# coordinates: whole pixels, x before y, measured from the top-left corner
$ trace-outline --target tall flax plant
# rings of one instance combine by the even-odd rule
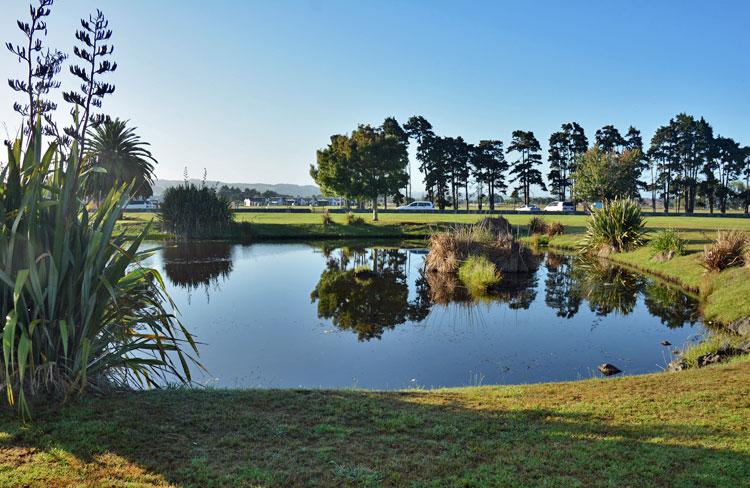
[[[130,241],[115,232],[115,224],[127,202],[129,189],[126,185],[111,190],[94,211],[87,208],[85,196],[92,169],[85,171],[75,142],[64,164],[54,143],[44,151],[39,129],[24,152],[22,139],[8,146],[8,163],[0,173],[0,311],[4,319],[2,330],[2,369],[0,379],[10,405],[17,404],[23,415],[30,414],[27,396],[66,396],[86,390],[122,386],[156,386],[167,377],[190,382],[189,364],[197,351],[192,336],[167,309],[173,306],[158,272],[141,264],[151,253],[138,250],[148,230]]]
[[[617,199],[606,203],[601,209],[594,209],[587,224],[587,230],[581,242],[581,249],[584,254],[606,254],[610,252],[619,252],[628,251],[641,246],[645,243],[645,221],[642,216],[640,208],[636,202],[623,199]]]

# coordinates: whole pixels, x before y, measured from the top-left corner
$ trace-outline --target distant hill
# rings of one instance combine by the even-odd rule
[[[320,194],[320,189],[315,185],[278,184],[252,183],[237,183],[206,180],[206,186],[219,188],[224,185],[241,189],[254,189],[262,193],[269,190],[281,195],[286,195],[304,197],[312,197]],[[154,185],[154,196],[161,196],[167,188],[182,184],[184,180],[174,180],[158,179]],[[202,184],[202,180],[196,179],[190,179],[189,182],[198,185]]]

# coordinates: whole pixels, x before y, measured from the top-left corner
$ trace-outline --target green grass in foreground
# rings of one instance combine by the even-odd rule
[[[346,390],[155,391],[86,399],[60,407],[35,410],[37,417],[32,425],[21,425],[13,413],[0,411],[0,486],[132,486],[155,485],[206,486],[387,486],[746,486],[750,473],[750,360],[742,359],[723,365],[678,373],[514,387],[487,387],[426,391],[386,392]]]

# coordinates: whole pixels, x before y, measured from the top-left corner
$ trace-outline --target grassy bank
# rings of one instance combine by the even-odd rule
[[[308,239],[331,238],[403,238],[426,237],[436,230],[455,224],[475,223],[485,215],[471,214],[452,214],[448,213],[420,214],[390,213],[380,214],[380,222],[370,222],[368,214],[361,214],[364,219],[364,224],[346,224],[346,214],[331,214],[333,225],[324,226],[320,213],[311,214],[307,213],[301,214],[280,212],[276,213],[235,213],[236,222],[250,222],[247,239]],[[668,217],[649,217],[647,226],[652,229],[668,227],[696,231],[713,231],[717,229],[737,229],[750,230],[750,219],[738,218]],[[546,220],[560,222],[566,227],[566,234],[584,232],[587,216],[579,215],[542,215]],[[133,232],[155,219],[156,213],[129,213],[118,224],[120,229]],[[516,214],[504,216],[514,225],[525,227],[533,216]],[[164,237],[156,221],[152,229],[155,238]]]
[[[652,259],[651,250],[648,245],[633,251],[611,254],[607,259],[662,278],[699,295],[702,299],[702,311],[705,319],[725,324],[750,315],[750,268],[744,267],[728,269],[719,273],[705,271],[699,260],[705,246],[716,238],[716,229],[683,230],[680,234],[687,242],[684,254],[663,262]],[[574,249],[580,237],[579,233],[550,238],[550,246],[566,249]],[[734,228],[747,229],[738,225]]]
[[[486,387],[428,391],[393,392],[292,390],[218,391],[167,390],[87,399],[55,409],[39,409],[34,424],[22,426],[12,414],[0,413],[0,486],[132,486],[168,484],[198,486],[742,486],[750,476],[750,360],[740,360],[729,364],[679,373],[515,387]]]

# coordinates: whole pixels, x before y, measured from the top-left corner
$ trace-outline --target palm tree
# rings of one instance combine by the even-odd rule
[[[124,183],[133,183],[131,197],[149,198],[153,193],[152,186],[156,161],[147,147],[149,143],[142,141],[135,131],[136,127],[127,127],[127,121],[122,121],[118,118],[113,120],[107,120],[89,132],[89,142],[86,148],[86,153],[92,167],[97,166],[107,171],[91,173],[92,183],[92,196],[98,200],[101,195],[105,195],[113,186]]]

